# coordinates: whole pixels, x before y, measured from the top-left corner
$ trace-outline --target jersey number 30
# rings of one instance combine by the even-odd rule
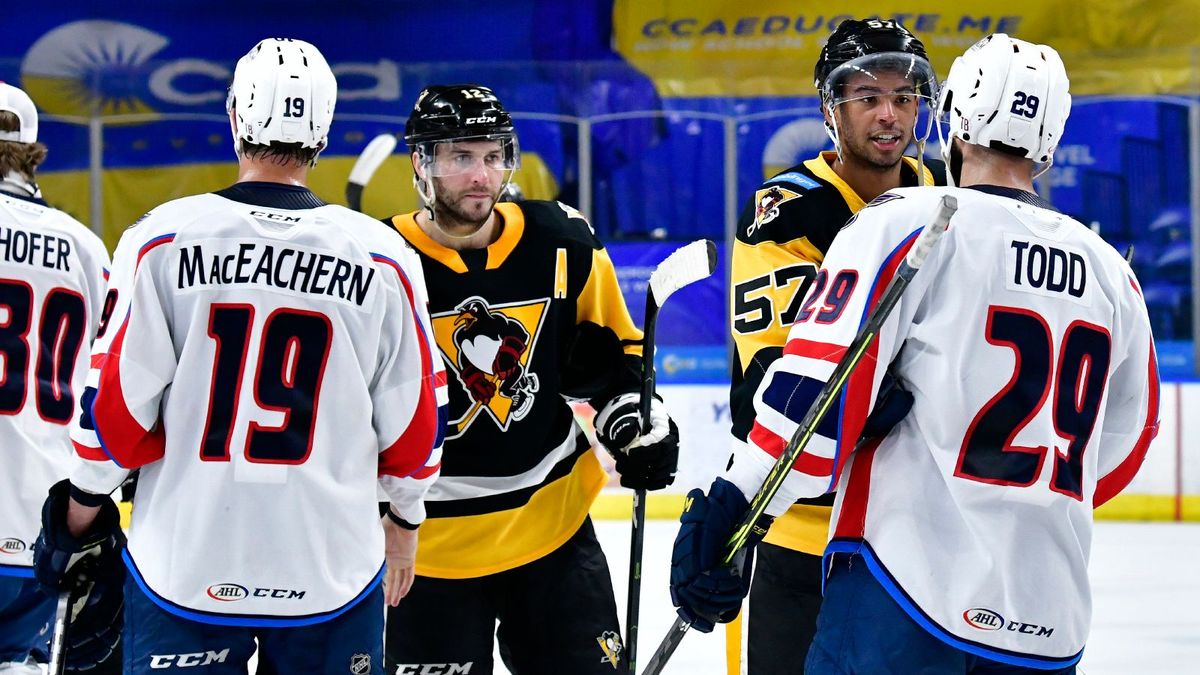
[[[52,289],[45,297],[38,324],[32,325],[33,290],[26,282],[14,280],[0,280],[0,352],[4,364],[0,377],[0,414],[15,415],[24,408],[30,383],[29,364],[32,357],[37,357],[32,380],[36,384],[35,401],[37,411],[43,420],[60,424],[68,424],[75,409],[72,381],[77,355],[84,337],[86,314],[84,298],[76,292],[63,288]]]
[[[1081,501],[1083,455],[1094,428],[1106,384],[1111,353],[1110,334],[1100,327],[1077,321],[1068,326],[1056,355],[1051,330],[1042,317],[1022,309],[994,306],[989,309],[986,338],[990,344],[1011,349],[1015,352],[1015,371],[1006,386],[988,401],[971,422],[961,449],[955,476],[993,484],[1024,487],[1032,486],[1040,475],[1050,448],[1013,446],[1012,441],[1050,400],[1054,427],[1058,435],[1070,441],[1064,454],[1054,447],[1051,490]]]
[[[276,309],[267,317],[254,361],[257,371],[251,380],[255,400],[262,409],[282,413],[284,419],[278,427],[269,427],[250,421],[244,450],[247,460],[258,463],[299,464],[307,460],[312,448],[319,394],[332,340],[332,327],[328,318],[322,314],[292,309]],[[243,304],[214,304],[210,311],[208,335],[217,343],[210,394],[209,415],[202,438],[201,459],[209,461],[229,461],[232,430],[237,417],[243,374],[247,364],[255,307]]]

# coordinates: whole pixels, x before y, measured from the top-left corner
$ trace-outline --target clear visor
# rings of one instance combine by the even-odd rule
[[[515,135],[507,135],[470,137],[448,141],[427,142],[418,145],[417,150],[421,161],[430,176],[439,178],[462,175],[485,169],[498,172],[511,172],[519,168],[520,160],[519,146]]]
[[[917,105],[922,98],[929,107],[934,104],[937,91],[937,82],[931,66],[926,60],[911,54],[899,52],[885,52],[858,57],[842,64],[832,71],[826,80],[822,94],[830,105],[839,105],[847,102],[871,99],[876,102],[883,96],[895,105]]]

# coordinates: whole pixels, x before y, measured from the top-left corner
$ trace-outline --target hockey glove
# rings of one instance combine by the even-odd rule
[[[862,438],[883,438],[908,414],[913,404],[914,400],[912,393],[903,388],[891,374],[885,374],[880,386],[875,405],[871,413],[866,419],[862,432]]]
[[[120,556],[126,540],[120,526],[120,514],[114,502],[106,497],[102,500],[98,516],[86,533],[79,537],[72,536],[67,527],[67,510],[71,492],[70,481],[64,480],[51,487],[42,512],[42,529],[33,547],[35,578],[52,597],[63,590],[74,589],[67,643],[68,672],[91,670],[110,657],[119,645],[123,622],[125,568]]]
[[[480,404],[487,405],[496,393],[496,385],[488,377],[486,373],[472,366],[467,366],[462,369],[461,378],[472,398]]]
[[[688,493],[685,509],[680,519],[681,526],[673,546],[670,577],[670,590],[672,601],[681,617],[702,632],[711,632],[717,623],[726,623],[733,620],[740,610],[743,598],[749,593],[752,572],[754,548],[770,523],[766,521],[758,533],[750,539],[730,566],[721,564],[727,544],[736,527],[749,509],[749,504],[738,488],[719,476],[714,481],[707,495],[697,488]]]
[[[520,358],[526,347],[525,341],[518,337],[510,336],[504,338],[499,347],[493,363],[493,372],[502,380],[506,380],[518,371],[520,364]]]
[[[595,418],[597,439],[614,458],[622,486],[633,489],[658,490],[672,484],[677,469],[679,448],[679,435],[677,426],[667,413],[661,400],[656,397],[652,399],[650,412],[651,426],[649,433],[641,434],[640,419],[640,394],[628,393],[617,396],[605,405]]]

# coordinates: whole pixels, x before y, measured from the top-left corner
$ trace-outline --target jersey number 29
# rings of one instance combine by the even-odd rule
[[[1073,322],[1066,330],[1056,355],[1051,329],[1042,317],[1023,309],[993,306],[989,310],[985,337],[990,344],[1011,349],[1015,352],[1015,371],[1006,386],[988,401],[971,422],[961,448],[955,475],[991,484],[1028,487],[1040,477],[1049,447],[1014,447],[1012,441],[1049,401],[1056,434],[1070,441],[1064,455],[1055,447],[1050,490],[1081,500],[1083,455],[1094,428],[1107,380],[1111,351],[1111,336],[1103,328],[1079,321]]]
[[[255,400],[262,409],[283,413],[283,423],[273,428],[250,422],[244,450],[247,460],[258,463],[299,464],[306,461],[311,451],[320,389],[332,341],[332,326],[325,314],[284,308],[274,310],[266,319],[254,361],[256,372],[251,381]],[[232,430],[237,417],[241,386],[249,352],[255,307],[243,304],[213,304],[210,311],[208,335],[216,342],[216,348],[210,394],[209,415],[202,438],[201,459],[209,461],[229,461]]]

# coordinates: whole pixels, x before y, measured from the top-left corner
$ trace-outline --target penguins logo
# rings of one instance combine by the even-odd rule
[[[596,640],[600,647],[604,655],[601,659],[600,663],[609,663],[615,670],[619,668],[621,657],[624,650],[621,638],[615,631],[604,631]]]
[[[776,185],[772,185],[764,189],[758,190],[755,195],[755,216],[754,221],[748,230],[747,234],[753,234],[755,230],[775,219],[779,214],[779,208],[783,203],[802,196],[798,193]]]
[[[524,419],[532,408],[540,384],[537,375],[528,371],[529,363],[549,300],[492,306],[484,299],[474,296],[459,304],[454,311],[432,317],[436,341],[472,403],[466,413],[448,425],[448,438],[454,438],[462,434],[484,410],[506,431],[511,421]]]

